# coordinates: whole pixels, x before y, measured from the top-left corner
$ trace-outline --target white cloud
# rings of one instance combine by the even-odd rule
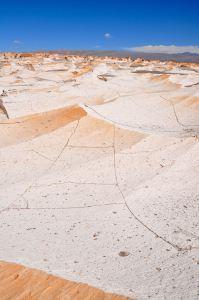
[[[104,36],[107,40],[108,39],[112,38],[111,34],[109,33],[105,33]]]
[[[14,40],[13,43],[16,44],[21,44],[23,43],[19,40]]]
[[[178,46],[172,45],[168,46],[160,45],[146,45],[148,46],[144,46],[136,47],[126,48],[126,50],[137,52],[155,53],[164,53],[171,54],[188,52],[191,53],[199,54],[199,46]]]

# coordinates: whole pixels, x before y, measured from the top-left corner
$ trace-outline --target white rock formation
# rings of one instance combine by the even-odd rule
[[[68,57],[67,61],[63,56],[36,54],[28,57],[15,57],[11,55],[6,59],[2,56],[0,63],[0,93],[4,90],[8,95],[2,99],[10,119],[3,117],[0,123],[0,153],[1,167],[0,208],[1,260],[15,262],[43,270],[67,279],[84,282],[114,293],[122,294],[139,299],[197,299],[197,277],[199,237],[198,216],[199,176],[199,66],[195,64],[181,64],[172,62],[144,61],[132,61],[128,59]]]

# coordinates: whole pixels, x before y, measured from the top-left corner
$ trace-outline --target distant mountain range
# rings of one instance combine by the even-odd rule
[[[124,57],[141,58],[145,59],[154,60],[168,61],[173,60],[179,62],[192,62],[199,63],[199,54],[195,54],[187,52],[183,53],[170,54],[162,53],[155,53],[135,52],[125,51],[105,50],[55,50],[51,51],[46,51],[52,53],[57,53],[65,55],[81,55],[88,56],[86,55],[101,56]]]

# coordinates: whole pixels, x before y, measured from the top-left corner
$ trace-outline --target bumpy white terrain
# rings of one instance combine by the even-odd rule
[[[0,260],[18,263],[45,271],[63,278],[89,284],[107,291],[125,295],[137,299],[197,299],[199,239],[198,212],[199,180],[199,65],[195,64],[108,58],[79,57],[38,54],[27,55],[0,54],[0,160],[1,164],[0,201]]]

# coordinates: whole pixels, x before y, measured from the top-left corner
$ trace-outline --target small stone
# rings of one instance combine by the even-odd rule
[[[8,96],[6,91],[4,89],[1,94],[2,97]]]
[[[119,256],[124,257],[128,256],[130,253],[126,251],[120,251],[119,254]]]
[[[16,274],[14,277],[15,281],[19,276],[19,274]]]

